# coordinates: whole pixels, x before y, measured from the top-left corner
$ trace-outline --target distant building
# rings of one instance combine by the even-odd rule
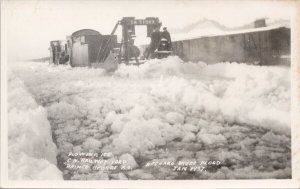
[[[259,20],[255,20],[254,25],[255,28],[264,27],[266,27],[266,20],[264,19],[257,19]]]

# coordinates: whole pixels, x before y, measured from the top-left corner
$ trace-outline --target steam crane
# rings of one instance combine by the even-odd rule
[[[127,65],[131,59],[132,58],[134,58],[137,64],[139,64],[138,55],[139,57],[139,50],[135,45],[134,47],[135,27],[137,25],[143,25],[147,26],[147,37],[150,37],[152,33],[155,28],[159,28],[161,25],[161,23],[157,17],[148,17],[144,19],[135,19],[135,17],[123,17],[122,20],[118,21],[112,31],[110,35],[110,36],[114,35],[119,25],[123,26],[122,27],[122,41],[119,50],[119,52],[115,52],[117,55],[119,62],[123,62]],[[112,50],[113,49],[109,49],[109,43],[112,38],[111,36],[107,41],[107,42],[102,44],[97,55],[97,61],[100,62],[105,62]]]

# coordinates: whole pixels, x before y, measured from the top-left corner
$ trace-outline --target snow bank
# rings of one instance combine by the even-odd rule
[[[196,73],[206,64],[202,63],[202,64],[185,63],[180,59],[176,56],[172,56],[165,59],[153,59],[149,60],[145,63],[139,66],[121,64],[115,74],[117,76],[135,78],[156,78],[160,76],[161,75],[177,75],[177,76],[181,75],[185,73]]]
[[[8,85],[8,175],[10,180],[48,180],[53,179],[62,180],[62,174],[56,166],[56,147],[52,140],[50,125],[47,119],[47,115],[46,110],[42,107],[37,105],[33,98],[25,89],[24,83],[11,72],[9,72]]]
[[[146,160],[178,158],[194,158],[199,161],[214,159],[220,160],[229,166],[235,165],[228,170],[220,170],[216,173],[212,172],[207,175],[196,175],[198,179],[217,178],[240,178],[234,174],[236,170],[243,172],[242,177],[247,177],[247,173],[255,170],[263,177],[287,178],[290,165],[290,119],[290,89],[289,68],[281,67],[254,66],[250,65],[233,63],[222,63],[211,65],[203,63],[185,63],[177,57],[170,57],[162,60],[151,60],[139,66],[120,65],[120,69],[111,75],[105,74],[102,70],[83,68],[71,68],[67,66],[55,66],[44,64],[33,63],[26,66],[17,66],[15,72],[25,83],[28,90],[38,102],[42,102],[45,107],[55,135],[60,161],[65,161],[69,152],[112,152],[115,159],[121,158],[129,162],[134,170],[118,174],[87,171],[79,173],[65,169],[64,173],[72,179],[181,179],[180,173],[162,169],[156,170],[145,170],[142,160]],[[30,94],[23,92],[29,96],[27,100],[11,106],[12,108],[21,106],[38,108]],[[265,167],[258,169],[263,159]],[[256,176],[249,174],[249,179]],[[246,167],[250,165],[255,167]]]
[[[231,124],[236,122],[242,124],[246,124],[259,126],[288,134],[290,133],[290,73],[289,68],[285,67],[267,66],[259,66],[226,62],[209,65],[202,62],[196,63],[184,62],[175,56],[164,59],[156,59],[148,61],[147,63],[139,66],[131,66],[121,65],[116,75],[121,77],[140,78],[160,78],[160,83],[152,87],[151,94],[160,97],[171,99],[176,102],[186,106],[186,108],[194,111],[199,110],[207,112],[213,115],[223,122]]]
[[[183,62],[177,57],[171,57],[161,60],[151,60],[146,64],[139,67],[127,66],[122,65],[116,74],[120,76],[126,76],[136,78],[160,77],[160,83],[152,87],[151,94],[163,98],[171,99],[175,102],[180,103],[188,109],[195,111],[203,111],[218,117],[219,121],[225,122],[231,124],[236,122],[242,124],[246,124],[264,127],[279,132],[283,132],[289,135],[290,129],[290,73],[288,68],[280,67],[257,66],[233,63],[220,63],[212,65],[207,65],[203,63],[196,64]],[[202,81],[190,79],[192,74],[197,74],[196,77],[206,77]]]

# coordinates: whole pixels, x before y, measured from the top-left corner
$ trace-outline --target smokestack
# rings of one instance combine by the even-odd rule
[[[261,18],[263,19],[259,19],[255,20],[254,25],[255,28],[264,27],[266,27],[266,22],[265,18]]]

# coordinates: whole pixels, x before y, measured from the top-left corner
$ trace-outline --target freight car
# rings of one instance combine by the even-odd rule
[[[262,65],[281,64],[290,64],[290,48],[291,44],[290,35],[290,28],[279,26],[270,26],[268,27],[262,27],[244,30],[229,32],[223,32],[225,33],[220,35],[206,36],[175,40],[172,43],[174,54],[186,61],[192,61],[194,62],[201,61],[209,63],[226,62],[224,61],[251,63]]]
[[[98,53],[101,48],[102,45],[108,43],[107,49],[112,49],[116,47],[117,47],[117,36],[115,35],[101,35],[98,31],[90,29],[83,29],[75,32],[69,37],[68,38],[68,42],[71,47],[70,60],[70,65],[74,67],[78,67],[93,66],[98,63],[97,59]],[[106,55],[104,56],[108,57],[109,51],[105,51]]]

